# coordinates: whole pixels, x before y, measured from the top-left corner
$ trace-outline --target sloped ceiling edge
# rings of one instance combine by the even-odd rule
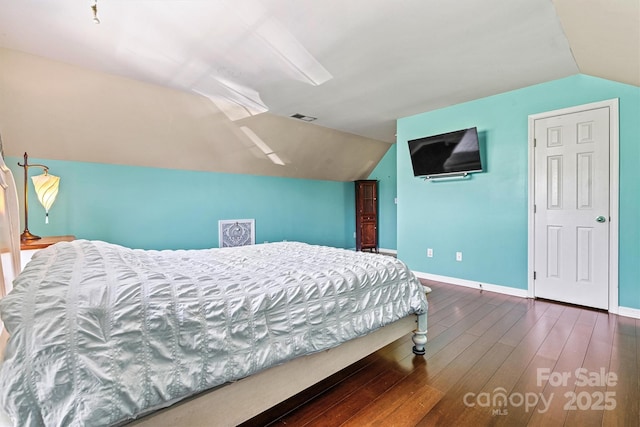
[[[126,78],[86,69],[7,49],[0,49],[0,127],[7,156],[21,156],[26,150],[32,157],[52,159],[180,169],[342,181],[366,178],[391,145],[387,143],[267,113],[233,120],[208,98]]]

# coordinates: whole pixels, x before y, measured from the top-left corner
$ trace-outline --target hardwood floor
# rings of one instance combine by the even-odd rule
[[[541,300],[525,299],[434,282],[422,281],[434,290],[429,294],[429,323],[427,353],[423,358],[411,353],[411,339],[408,335],[287,401],[247,422],[245,426],[360,426],[364,425],[385,426],[640,426],[640,372],[639,367],[640,341],[640,321],[599,311]]]

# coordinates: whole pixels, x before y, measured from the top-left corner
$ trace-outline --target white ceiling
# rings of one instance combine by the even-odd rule
[[[579,73],[580,72],[640,86],[640,1],[634,0],[459,0],[451,1],[407,0],[97,0],[99,24],[92,23],[91,0],[0,0],[0,46],[76,65],[207,96],[233,120],[263,112],[286,116],[296,113],[317,117],[315,124],[387,142],[395,142],[395,119]]]

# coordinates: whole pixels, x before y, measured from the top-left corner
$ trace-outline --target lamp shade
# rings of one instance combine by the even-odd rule
[[[45,209],[46,213],[46,222],[48,222],[48,211],[55,201],[58,191],[60,178],[51,174],[45,173],[37,176],[33,176],[32,179],[38,199]]]

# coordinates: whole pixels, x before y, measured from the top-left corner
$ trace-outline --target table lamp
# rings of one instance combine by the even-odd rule
[[[46,214],[44,223],[48,223],[48,213],[57,196],[60,178],[56,176],[49,174],[49,169],[46,165],[28,163],[28,155],[25,151],[24,156],[24,164],[17,164],[24,168],[24,210],[25,228],[20,237],[22,241],[27,241],[40,239],[41,237],[33,234],[29,231],[28,226],[28,169],[31,167],[38,167],[44,170],[43,174],[32,177],[36,193],[39,200],[45,209]]]

